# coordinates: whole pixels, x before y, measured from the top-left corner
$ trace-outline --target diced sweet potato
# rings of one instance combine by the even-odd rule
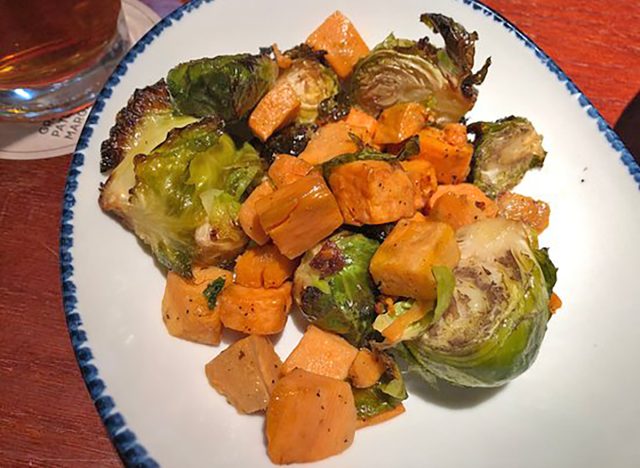
[[[391,346],[399,342],[402,338],[405,332],[410,325],[420,320],[425,316],[427,312],[433,309],[433,300],[430,304],[426,304],[422,301],[416,301],[416,303],[407,311],[397,318],[388,326],[381,331],[381,333],[385,339],[385,345]]]
[[[238,257],[235,267],[235,282],[240,285],[253,288],[275,288],[279,287],[292,276],[296,266],[296,262],[289,259],[280,253],[278,249],[272,244],[268,244],[264,246],[249,247],[243,254]]]
[[[405,406],[401,403],[394,408],[388,411],[383,412],[376,415],[370,418],[362,420],[358,419],[356,425],[356,429],[360,429],[385,422],[405,412]]]
[[[222,322],[225,327],[248,334],[265,335],[277,334],[284,329],[292,301],[291,296],[292,282],[286,282],[277,288],[250,288],[236,284],[232,284],[225,288],[218,298],[218,305]]]
[[[414,186],[408,175],[400,168],[383,161],[373,161],[365,160],[343,164],[333,169],[329,177],[329,183],[332,190],[340,207],[345,223],[358,226],[365,224],[381,224],[412,216],[415,212],[414,199]]]
[[[420,104],[411,102],[396,104],[384,110],[378,120],[378,125],[374,137],[374,143],[379,144],[392,144],[399,143],[417,134],[427,124],[428,112],[425,107]]]
[[[292,258],[299,256],[329,235],[344,222],[335,198],[319,173],[313,172],[293,183],[283,186],[270,195],[263,198],[257,202],[256,207],[260,223],[283,255]]]
[[[326,332],[310,324],[301,340],[286,360],[282,368],[283,373],[291,372],[297,367],[313,373],[341,380],[346,379],[350,368],[357,354],[358,350],[341,337],[332,333]]]
[[[480,203],[479,207],[487,212],[487,217],[495,217],[498,212],[498,208],[495,202],[485,195],[483,191],[473,184],[465,183],[459,183],[461,184],[443,185],[439,185],[434,193],[429,200],[429,208],[432,210],[439,198],[446,194],[452,194],[468,197],[471,201]]]
[[[446,193],[439,197],[430,211],[429,216],[433,220],[447,223],[455,230],[480,220],[495,216],[490,216],[492,210],[487,208],[484,202],[474,201],[466,195],[458,195],[454,193]]]
[[[385,365],[380,359],[377,354],[367,349],[364,348],[359,350],[349,370],[348,375],[352,385],[357,388],[367,388],[377,383],[385,370]]]
[[[416,157],[425,159],[432,163],[436,170],[438,182],[442,184],[455,184],[464,182],[470,171],[470,166],[473,149],[472,145],[467,141],[466,132],[466,127],[460,124],[447,124],[443,130],[431,127],[419,132],[420,152]]]
[[[336,11],[325,20],[307,39],[306,43],[311,46],[314,50],[323,50],[327,52],[325,58],[339,77],[343,79],[349,76],[358,60],[369,53],[369,48],[351,22],[340,11]]]
[[[280,82],[270,90],[267,93],[260,101],[251,114],[248,122],[250,127],[254,134],[264,141],[275,131],[293,120],[296,116],[299,110],[301,103],[296,92],[291,85],[285,82]]]
[[[313,166],[304,160],[297,157],[285,154],[278,154],[269,168],[268,173],[269,176],[275,185],[279,188],[294,182],[307,175],[313,168]]]
[[[530,226],[539,233],[543,232],[547,228],[549,224],[550,209],[548,204],[542,201],[535,200],[529,197],[510,192],[507,192],[498,197],[497,201],[499,216],[512,220],[521,221]]]
[[[288,55],[284,55],[280,50],[276,43],[272,44],[272,48],[277,65],[281,69],[286,69],[290,68],[293,62],[292,60]]]
[[[344,121],[338,121],[329,123],[319,128],[310,140],[305,149],[298,157],[312,165],[318,165],[328,161],[337,156],[342,154],[353,153],[357,151],[358,147],[349,134],[351,133],[358,134],[358,128],[361,134],[366,131],[360,127],[351,127]]]
[[[378,125],[378,121],[376,119],[360,109],[353,107],[350,110],[345,121],[349,127],[354,128],[363,129],[365,133],[361,134],[361,138],[366,144],[372,141]]]
[[[354,440],[356,424],[356,410],[350,386],[346,382],[315,374],[300,369],[296,369],[279,380],[273,390],[266,412],[266,434],[268,455],[273,463],[282,464],[310,462],[324,459],[342,452],[350,446]]]
[[[265,181],[258,185],[244,202],[241,207],[238,216],[239,222],[245,234],[253,240],[259,245],[264,245],[269,241],[269,237],[260,224],[256,209],[256,203],[264,197],[273,193],[274,189],[269,181]]]
[[[562,308],[562,301],[560,297],[554,292],[553,291],[550,297],[548,305],[550,312],[552,315],[556,313],[558,309]]]
[[[453,269],[459,260],[460,255],[453,229],[446,223],[425,220],[422,215],[417,215],[412,219],[399,221],[374,255],[370,264],[370,273],[382,293],[392,296],[401,296],[429,300],[436,299],[436,282],[431,270],[433,266],[447,266]]]
[[[414,206],[416,210],[422,210],[427,206],[430,198],[435,192],[437,188],[437,178],[435,169],[431,163],[423,159],[416,159],[408,161],[401,161],[400,164],[413,183],[414,187]]]
[[[261,336],[251,335],[236,342],[205,365],[205,372],[211,386],[224,396],[240,413],[252,413],[266,409],[272,391],[279,377],[280,368],[282,364],[269,339]]]
[[[163,320],[169,333],[173,336],[196,342],[215,345],[219,345],[222,328],[219,310],[217,306],[211,311],[208,306],[208,301],[203,292],[211,282],[221,277],[225,279],[227,285],[232,283],[232,272],[215,267],[194,268],[192,280],[186,279],[173,272],[168,273],[162,305]]]

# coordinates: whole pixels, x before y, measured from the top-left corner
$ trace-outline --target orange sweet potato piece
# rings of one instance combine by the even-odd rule
[[[346,124],[353,129],[361,129],[365,130],[361,137],[366,144],[372,141],[378,125],[378,121],[376,119],[360,109],[353,107],[350,110],[345,120]]]
[[[300,255],[328,236],[344,222],[335,198],[319,173],[313,172],[291,184],[283,186],[270,195],[258,201],[256,207],[260,223],[283,255],[289,258],[294,258]]]
[[[380,224],[411,216],[415,213],[414,198],[414,186],[408,175],[400,168],[383,161],[375,161],[365,160],[343,164],[333,169],[329,177],[329,183],[344,217],[345,223],[358,226],[365,224]]]
[[[216,267],[194,268],[192,279],[186,279],[173,272],[168,273],[162,304],[162,314],[165,325],[169,333],[173,336],[200,343],[216,345],[220,344],[220,337],[222,330],[219,308],[216,304],[213,310],[209,310],[207,298],[203,295],[204,291],[211,282],[221,277],[225,278],[225,285],[232,284],[232,272]]]
[[[279,376],[281,361],[275,352],[272,344],[268,338],[260,336],[251,335],[234,343],[205,365],[205,372],[210,384],[221,394],[241,413],[252,413],[266,409],[272,391]]]
[[[240,285],[252,288],[278,288],[287,280],[291,277],[296,267],[296,263],[283,255],[279,251],[273,244],[269,244],[262,246],[250,247],[243,254],[238,257],[235,267],[235,282]]]
[[[433,307],[429,307],[421,301],[417,301],[411,308],[402,315],[397,318],[387,327],[380,332],[385,338],[385,344],[390,345],[394,344],[400,341],[407,328],[408,327],[415,322],[422,319],[428,311],[432,310]]]
[[[371,386],[378,382],[386,368],[384,364],[380,359],[377,354],[365,348],[359,350],[349,370],[348,375],[352,385],[357,388],[366,388]]]
[[[556,313],[558,309],[562,307],[562,301],[558,295],[554,292],[553,291],[550,297],[548,306],[552,315]]]
[[[427,124],[428,112],[425,107],[417,103],[410,102],[396,104],[384,110],[378,120],[378,125],[374,137],[374,143],[379,144],[392,144],[399,143],[418,133]]]
[[[405,406],[401,403],[394,408],[388,411],[383,412],[376,415],[370,418],[364,419],[365,420],[358,419],[356,425],[356,429],[360,429],[385,422],[405,412]]]
[[[304,160],[297,157],[285,154],[280,154],[276,156],[274,161],[269,168],[268,173],[269,176],[275,185],[279,188],[285,185],[292,183],[308,174],[313,168],[313,166]]]
[[[272,44],[272,48],[277,65],[281,69],[286,69],[291,67],[293,60],[288,56],[283,54],[280,50],[276,43]]]
[[[539,233],[543,232],[549,225],[550,208],[548,204],[542,201],[535,200],[529,197],[510,192],[506,192],[497,199],[498,210],[499,216],[512,220],[521,221],[530,226]]]
[[[351,22],[340,11],[336,11],[325,20],[307,39],[305,42],[315,50],[323,50],[327,52],[325,58],[339,77],[343,79],[349,76],[358,60],[369,53],[369,48]]]
[[[225,327],[248,334],[269,335],[281,332],[285,326],[292,301],[291,296],[292,282],[286,282],[277,288],[253,288],[242,286],[238,284],[232,284],[225,288],[218,298],[217,304],[219,308],[221,320]]]
[[[400,161],[401,166],[407,174],[414,185],[414,206],[416,210],[421,210],[426,207],[430,199],[437,189],[437,178],[435,169],[431,163],[423,159],[414,159],[407,161]]]
[[[431,127],[419,132],[420,152],[416,157],[425,159],[432,163],[436,170],[438,182],[442,184],[454,184],[464,182],[470,171],[470,164],[473,151],[473,147],[466,139],[466,127],[460,124],[447,124],[443,130]]]
[[[453,229],[446,223],[427,220],[419,214],[410,219],[400,220],[381,245],[372,258],[369,269],[374,280],[383,294],[394,296],[401,296],[427,300],[432,300],[436,298],[436,282],[431,270],[433,266],[446,266],[453,268],[458,263],[460,256]]]
[[[269,237],[260,224],[256,209],[256,203],[264,197],[273,193],[274,189],[269,181],[265,181],[256,187],[242,205],[239,211],[238,218],[240,225],[247,236],[260,245],[264,245],[269,241]]]
[[[357,416],[353,395],[348,383],[327,377],[311,373],[301,369],[296,369],[279,380],[274,388],[267,408],[265,425],[267,442],[267,452],[272,462],[278,464],[300,463],[320,460],[342,452],[352,444],[355,434]]]
[[[251,114],[248,122],[250,127],[254,134],[264,141],[275,131],[293,120],[296,116],[299,110],[301,103],[296,92],[291,85],[285,82],[281,82],[268,91],[266,95],[262,98]]]
[[[498,208],[495,202],[485,195],[484,192],[475,185],[467,183],[459,183],[461,184],[443,185],[439,185],[434,193],[429,200],[429,208],[432,210],[439,198],[446,194],[453,194],[461,196],[465,196],[475,203],[475,202],[479,202],[480,206],[486,213],[488,217],[495,217],[498,213]]]
[[[349,134],[351,133],[358,134],[358,127],[351,128],[345,121],[338,121],[329,123],[319,128],[311,138],[305,149],[298,157],[312,165],[319,165],[339,155],[349,153],[353,153],[357,151],[358,147]],[[364,129],[360,129],[362,134]]]
[[[340,380],[346,379],[350,368],[359,351],[341,337],[332,333],[326,332],[310,324],[301,340],[286,360],[282,368],[283,373],[291,372],[296,368],[300,368],[310,372]]]

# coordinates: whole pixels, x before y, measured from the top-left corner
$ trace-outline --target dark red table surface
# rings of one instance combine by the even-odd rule
[[[0,161],[0,466],[32,466],[45,467],[120,466],[121,462],[109,439],[82,380],[69,339],[62,306],[58,256],[58,242],[62,194],[70,156],[33,161]],[[550,55],[592,101],[612,127],[640,89],[640,3],[636,0],[485,0],[489,5],[511,20]],[[179,5],[179,0],[143,0],[162,15]]]

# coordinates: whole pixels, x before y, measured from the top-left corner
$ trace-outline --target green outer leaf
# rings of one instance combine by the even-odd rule
[[[337,156],[322,164],[323,177],[328,178],[333,170],[338,166],[352,162],[368,160],[393,162],[398,160],[398,157],[392,154],[382,153],[369,149],[363,149],[365,150],[355,153],[348,153]]]
[[[437,283],[437,300],[435,309],[433,315],[432,322],[437,322],[442,316],[444,312],[448,309],[452,299],[455,286],[455,278],[450,268],[446,266],[433,266],[432,271]]]
[[[167,82],[171,95],[178,110],[185,114],[201,117],[215,115],[229,122],[241,119],[250,111],[274,84],[278,73],[278,66],[266,55],[237,54],[200,59],[182,63],[170,70],[167,76]]]
[[[207,300],[208,308],[211,310],[215,308],[217,300],[219,294],[225,286],[225,278],[226,277],[222,276],[209,283],[203,292],[203,294]]]
[[[363,389],[357,388],[352,388],[356,408],[357,418],[361,420],[369,419],[377,415],[391,410],[399,405],[401,401],[389,396],[379,389],[379,385],[377,385]]]
[[[549,249],[547,248],[541,248],[543,249],[534,250],[534,255],[540,266],[542,270],[546,284],[547,290],[550,296],[557,281],[557,273],[558,269],[552,262],[548,253]]]

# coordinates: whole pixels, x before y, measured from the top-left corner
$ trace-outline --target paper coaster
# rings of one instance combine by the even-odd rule
[[[10,123],[4,122],[0,123],[0,159],[9,159],[20,160],[39,159],[66,155],[73,152],[90,109],[88,108],[61,119],[30,123]],[[131,41],[133,45],[156,23],[161,19],[156,13],[144,4],[137,0],[123,0],[123,9]]]

